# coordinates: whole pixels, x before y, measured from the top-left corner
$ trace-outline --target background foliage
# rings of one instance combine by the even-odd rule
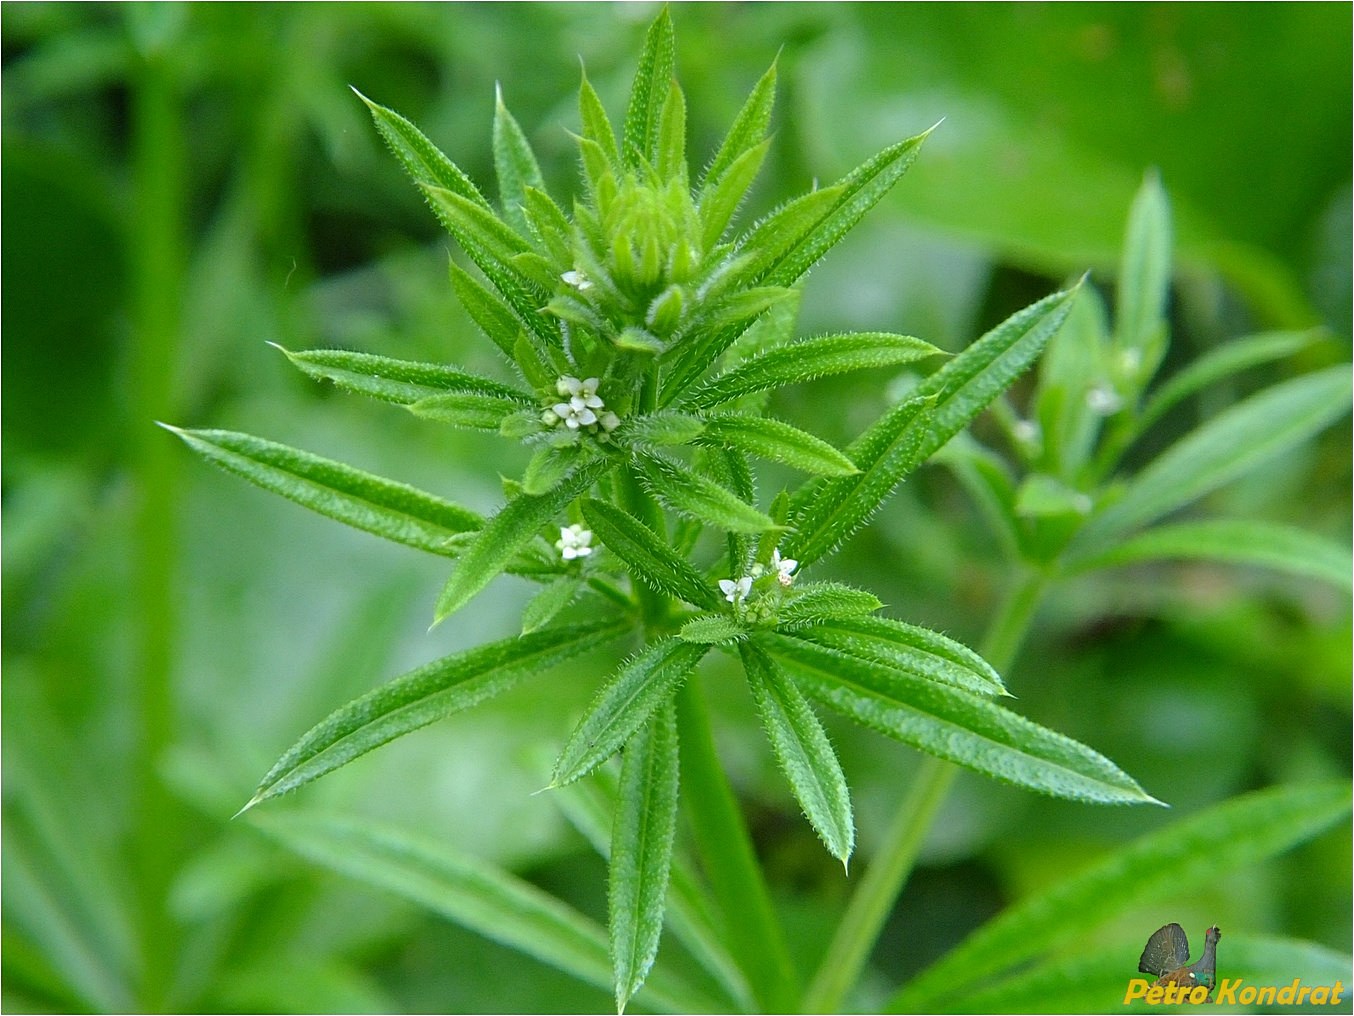
[[[412,118],[481,184],[492,180],[488,134],[496,80],[537,150],[554,193],[570,193],[578,56],[609,109],[620,108],[650,5],[85,6],[7,5],[3,19],[4,839],[4,999],[7,1009],[370,1011],[567,1011],[608,1006],[607,992],[578,984],[411,906],[310,866],[243,823],[226,823],[280,750],[335,703],[434,656],[513,633],[526,585],[505,579],[432,634],[423,630],[444,566],[310,516],[188,459],[151,420],[250,429],[489,510],[498,500],[498,438],[435,429],[305,381],[268,345],[340,346],[493,372],[495,363],[445,285],[446,244],[347,85]],[[800,332],[889,328],[954,348],[1086,269],[1108,294],[1129,204],[1146,168],[1156,166],[1171,197],[1178,238],[1170,369],[1245,331],[1326,324],[1346,346],[1350,319],[1350,10],[1338,5],[763,5],[677,5],[678,63],[693,113],[691,151],[710,152],[750,86],[780,49],[778,130],[753,210],[846,170],[882,145],[946,119],[905,181],[808,281]],[[1007,680],[1026,716],[1103,750],[1175,811],[1090,809],[960,777],[875,957],[864,1007],[1010,903],[1162,824],[1257,787],[1350,775],[1350,613],[1343,594],[1260,571],[1177,565],[1107,572],[1063,587]],[[560,742],[606,670],[605,663],[420,732],[305,790],[305,803],[393,824],[510,867],[597,917],[605,912],[601,864],[550,801],[535,744]],[[832,564],[837,577],[871,588],[899,615],[975,642],[1003,585],[1000,552],[950,475],[928,468]],[[1103,932],[1114,942],[1138,942],[1165,921],[1295,937],[1350,951],[1350,840],[1346,829],[1215,884],[1181,883],[1168,911],[1157,896]],[[776,774],[745,693],[730,681],[718,715],[722,744],[798,949],[811,961],[848,890]],[[1213,507],[1348,539],[1350,448],[1347,425],[1211,498]],[[862,863],[919,761],[910,751],[825,718],[855,791]],[[854,378],[798,389],[779,408],[841,444],[881,411],[887,393]],[[1341,357],[1326,344],[1240,380],[1166,422],[1161,445],[1240,394]]]

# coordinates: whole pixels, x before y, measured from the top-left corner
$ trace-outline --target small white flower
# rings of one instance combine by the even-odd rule
[[[730,579],[719,579],[719,586],[728,602],[736,605],[746,599],[751,589],[753,579],[749,576],[745,576],[735,581]]]
[[[570,430],[599,423],[597,411],[604,408],[604,402],[597,394],[599,379],[595,377],[583,380],[570,376],[562,376],[557,380],[556,390],[559,395],[567,398],[568,402],[560,402],[547,409],[542,417],[543,421],[552,425],[561,422]],[[613,413],[606,413],[599,420],[608,432],[620,424],[619,418]],[[611,426],[607,426],[608,421],[614,421]]]
[[[1105,384],[1099,384],[1087,391],[1086,399],[1088,407],[1098,415],[1108,417],[1118,412],[1123,407],[1123,399],[1113,388]]]
[[[770,566],[777,574],[777,580],[782,587],[790,587],[793,582],[793,575],[799,563],[796,559],[782,559],[778,548],[773,550]]]
[[[575,270],[571,270],[561,274],[561,280],[567,284],[576,288],[581,292],[591,288],[593,284],[582,272]]]
[[[574,406],[574,400],[568,403],[556,403],[551,410],[565,425],[569,430],[577,430],[582,426],[590,425],[597,422],[596,415],[591,408]]]
[[[554,544],[561,552],[562,558],[566,561],[590,555],[592,551],[590,544],[592,537],[592,532],[577,524],[560,528],[561,538]]]

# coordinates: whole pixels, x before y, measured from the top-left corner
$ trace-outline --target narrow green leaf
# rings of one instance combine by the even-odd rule
[[[702,885],[694,874],[694,866],[676,849],[674,853],[669,889],[668,923],[700,964],[727,992],[734,1011],[749,1012],[755,1007],[746,979],[730,955]],[[552,796],[567,818],[604,858],[610,858],[611,832],[619,795],[618,780],[610,769],[603,767],[594,771],[591,778],[556,790]],[[727,1006],[707,1011],[725,1012]]]
[[[478,514],[404,484],[378,477],[338,462],[246,434],[221,430],[185,430],[164,424],[160,425],[181,438],[195,451],[219,467],[327,517],[381,537],[439,555],[454,556],[456,552],[449,541],[458,534],[479,529],[485,522]]]
[[[621,633],[625,624],[614,620],[549,629],[481,646],[441,658],[394,679],[338,709],[304,735],[269,770],[244,810],[300,787],[401,736],[503,692],[523,678],[540,673]]]
[[[709,646],[686,643],[674,637],[652,642],[623,665],[617,674],[606,684],[570,737],[555,765],[552,786],[564,786],[586,775],[614,753],[667,702],[708,651]]]
[[[935,413],[928,423],[928,434],[920,449],[923,460],[939,449],[1012,384],[1037,358],[1066,318],[1081,288],[1082,282],[1070,289],[1055,293],[1014,314],[960,353],[920,384],[913,394],[936,397]]]
[[[827,648],[793,635],[762,636],[774,654],[790,666],[803,690],[824,704],[866,726],[944,760],[953,762],[1002,782],[1049,795],[1094,803],[1158,803],[1112,762],[1082,744],[1040,726],[995,704],[988,698]]]
[[[439,597],[433,623],[438,623],[463,606],[504,568],[524,545],[572,501],[587,490],[611,465],[607,460],[596,460],[579,468],[566,480],[545,494],[534,496],[523,493],[509,501],[484,527],[466,549]]]
[[[505,419],[522,409],[524,403],[521,399],[467,392],[454,392],[426,397],[408,405],[409,411],[418,417],[459,428],[486,431],[497,433]]]
[[[704,175],[703,191],[715,184],[741,159],[754,149],[763,146],[770,124],[775,97],[777,66],[774,62],[754,87],[737,115]]]
[[[565,478],[583,459],[582,449],[576,444],[559,447],[545,446],[537,449],[528,463],[522,478],[522,486],[525,494],[531,496],[542,495],[548,492]]]
[[[656,147],[655,168],[661,180],[685,179],[687,171],[686,154],[686,103],[680,87],[674,78],[669,83],[660,116]]]
[[[1137,194],[1131,209],[1120,268],[1117,298],[1115,341],[1121,354],[1128,353],[1138,360],[1136,381],[1141,385],[1154,374],[1164,352],[1166,339],[1166,304],[1170,287],[1172,235],[1170,211],[1166,195],[1155,172],[1149,172]]]
[[[701,607],[712,608],[718,604],[719,598],[715,591],[687,561],[676,553],[646,525],[623,510],[604,501],[588,499],[581,504],[584,518],[602,543],[623,561],[633,576],[657,592]]]
[[[1073,304],[1061,328],[1051,337],[1039,362],[1037,391],[1032,403],[1042,445],[1038,460],[1043,469],[1063,479],[1079,477],[1095,449],[1097,435],[1105,418],[1114,414],[1124,400],[1117,390],[1122,372],[1115,367],[1104,303],[1094,287],[1086,286]]]
[[[975,652],[962,644],[936,632],[893,619],[881,617],[854,617],[823,621],[810,630],[795,633],[801,638],[864,660],[880,664],[967,691],[988,696],[1009,694],[996,670]]]
[[[1181,886],[1217,884],[1220,875],[1273,857],[1341,822],[1350,812],[1350,784],[1342,783],[1286,786],[1248,794],[1209,808],[1141,838],[1082,871],[1007,909],[922,973],[890,1001],[891,1012],[932,1011],[941,999],[1064,944],[1084,940],[1104,923],[1161,895],[1178,893]]]
[[[1319,328],[1300,332],[1273,332],[1254,335],[1226,342],[1193,361],[1174,375],[1152,393],[1136,422],[1136,431],[1141,433],[1181,402],[1222,379],[1251,367],[1288,358],[1317,341],[1323,334]]]
[[[598,95],[584,73],[580,87],[579,102],[582,137],[595,144],[614,170],[619,170],[619,154],[613,128]]]
[[[630,447],[640,449],[658,447],[686,445],[698,438],[705,429],[705,422],[697,416],[673,410],[661,410],[656,412],[626,419],[612,436]]]
[[[834,582],[818,582],[801,585],[777,610],[777,627],[781,630],[789,630],[867,615],[884,606],[872,593]]]
[[[608,892],[609,934],[618,1012],[623,1012],[628,1001],[643,984],[656,957],[663,925],[677,816],[679,764],[677,733],[673,706],[664,706],[626,742],[611,841]]]
[[[698,208],[702,226],[702,245],[705,250],[710,250],[718,243],[758,174],[770,146],[769,139],[743,153],[717,178],[701,192]]]
[[[480,329],[503,353],[511,361],[516,361],[515,353],[519,337],[523,333],[525,325],[501,298],[484,287],[472,276],[451,261],[449,267],[451,284],[457,297],[471,318]],[[531,377],[527,375],[528,381],[534,384]]]
[[[538,630],[548,624],[577,597],[584,585],[582,577],[575,574],[566,574],[560,576],[543,587],[524,607],[522,618],[522,634],[525,635]]]
[[[687,327],[694,332],[709,330],[717,334],[740,334],[748,328],[750,324],[775,305],[790,299],[795,295],[795,291],[785,287],[753,287],[738,290],[724,297],[710,299],[692,319]],[[712,353],[711,358],[722,350]]]
[[[913,337],[886,333],[845,333],[814,338],[763,353],[700,385],[679,400],[679,404],[694,408],[710,408],[749,394],[813,380],[825,376],[863,369],[904,364],[944,352],[929,343]]]
[[[1036,518],[1066,516],[1081,517],[1088,515],[1093,507],[1093,501],[1089,495],[1046,473],[1036,472],[1026,476],[1017,489],[1013,509],[1022,518]]]
[[[342,389],[396,404],[407,405],[429,397],[448,392],[474,393],[530,404],[534,402],[530,394],[505,384],[446,365],[406,361],[352,351],[319,349],[294,352],[272,344],[287,356],[291,362],[310,377],[331,382]]]
[[[489,205],[470,179],[423,135],[412,123],[398,114],[369,100],[354,88],[355,93],[368,108],[375,122],[377,129],[416,184],[441,188],[460,195],[487,210]]]
[[[727,446],[819,476],[846,476],[859,472],[851,460],[827,442],[779,420],[738,414],[721,414],[706,417],[704,433],[700,437],[700,442],[718,447]]]
[[[752,695],[777,761],[805,815],[831,854],[846,865],[854,848],[854,825],[848,787],[835,754],[824,730],[800,691],[769,655],[755,643],[745,643],[739,648]]]
[[[548,893],[500,868],[436,842],[373,823],[305,813],[290,813],[256,817],[253,822],[261,832],[315,863],[397,895],[473,931],[605,990],[612,985],[606,933],[599,925]],[[672,1011],[717,1012],[717,1003],[662,971],[654,971],[643,996],[652,1005]]]
[[[771,519],[717,484],[658,455],[639,455],[636,461],[643,481],[656,497],[675,511],[727,531],[754,533],[777,528]]]
[[[739,641],[747,637],[748,631],[744,625],[728,615],[722,614],[704,614],[687,621],[678,632],[678,637],[684,641],[702,644],[718,645]]]
[[[791,286],[812,267],[856,225],[868,210],[891,189],[911,165],[928,135],[929,131],[891,146],[861,165],[828,190],[837,192],[837,196],[813,225],[786,251],[775,259],[772,265],[758,280],[761,284]]]
[[[903,476],[923,460],[920,449],[929,435],[933,404],[930,399],[916,398],[899,404],[849,446],[847,452],[859,471],[851,476],[814,481],[797,491],[791,502],[792,533],[788,536],[786,554],[806,565],[828,554],[863,525],[883,503]]]
[[[754,285],[773,274],[776,268],[792,255],[795,249],[838,205],[843,193],[840,185],[813,190],[786,202],[755,224],[742,240],[738,250],[743,259],[730,274],[728,285],[737,288]]]
[[[568,265],[572,263],[572,245],[573,229],[564,213],[544,190],[529,186],[524,191],[524,210],[530,232],[537,237],[555,265]]]
[[[1067,560],[1071,563],[1104,549],[1112,539],[1188,504],[1270,460],[1298,446],[1350,411],[1350,374],[1348,365],[1339,365],[1272,386],[1227,409],[1173,445],[1130,481],[1122,496],[1092,518],[1070,544]]]
[[[1083,571],[1163,559],[1200,559],[1271,568],[1324,581],[1348,591],[1351,587],[1354,564],[1349,549],[1299,529],[1267,522],[1219,519],[1159,526],[1143,532],[1098,554],[1077,560],[1076,570]]]
[[[544,184],[538,162],[524,133],[503,102],[501,87],[496,86],[495,113],[492,136],[495,169],[498,180],[500,204],[507,222],[524,236],[529,234],[524,209],[527,187],[544,192]]]
[[[659,125],[662,110],[673,75],[675,46],[674,31],[668,10],[665,6],[647,32],[632,90],[624,126],[624,158],[630,168],[637,169],[646,163],[652,166],[657,164]]]

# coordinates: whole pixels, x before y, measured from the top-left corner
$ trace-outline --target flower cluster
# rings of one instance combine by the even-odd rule
[[[553,405],[542,413],[542,421],[550,426],[562,426],[571,431],[587,428],[595,432],[598,426],[605,434],[614,431],[620,422],[619,417],[612,411],[596,412],[605,409],[604,401],[596,394],[600,379],[595,377],[582,380],[569,375],[558,378],[556,389],[559,395],[568,399]]]
[[[734,579],[721,579],[718,584],[725,597],[726,601],[733,605],[734,612],[738,612],[747,601],[752,591],[754,582],[766,575],[774,575],[776,583],[783,589],[790,589],[794,580],[794,573],[798,566],[798,560],[782,557],[778,548],[773,551],[769,565],[753,564],[750,574]]]

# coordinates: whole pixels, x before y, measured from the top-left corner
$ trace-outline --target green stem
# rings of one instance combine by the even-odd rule
[[[696,675],[691,675],[677,696],[681,759],[682,799],[703,865],[723,915],[730,950],[744,972],[763,1012],[791,1012],[799,988],[783,934],[775,915],[767,886],[739,807],[717,756],[710,723]]]
[[[866,964],[882,927],[910,876],[921,847],[959,770],[956,765],[928,756],[887,832],[882,846],[868,866],[801,1004],[802,1013],[838,1012]],[[1007,594],[981,642],[981,654],[1001,673],[1012,664],[1050,580],[1046,573],[1030,571],[1020,575]]]
[[[173,736],[172,662],[177,598],[174,591],[176,472],[172,448],[151,421],[173,418],[172,383],[179,322],[183,256],[181,244],[184,198],[181,109],[171,61],[172,47],[163,46],[146,53],[137,77],[133,103],[133,166],[137,201],[133,232],[135,320],[137,324],[132,366],[133,418],[130,422],[138,492],[134,535],[137,569],[132,592],[137,633],[138,706],[140,721],[134,765],[137,790],[133,847],[139,895],[141,961],[140,1008],[146,1012],[167,1011],[175,967],[177,934],[167,908],[167,897],[179,856],[177,805],[159,777],[158,766]]]

